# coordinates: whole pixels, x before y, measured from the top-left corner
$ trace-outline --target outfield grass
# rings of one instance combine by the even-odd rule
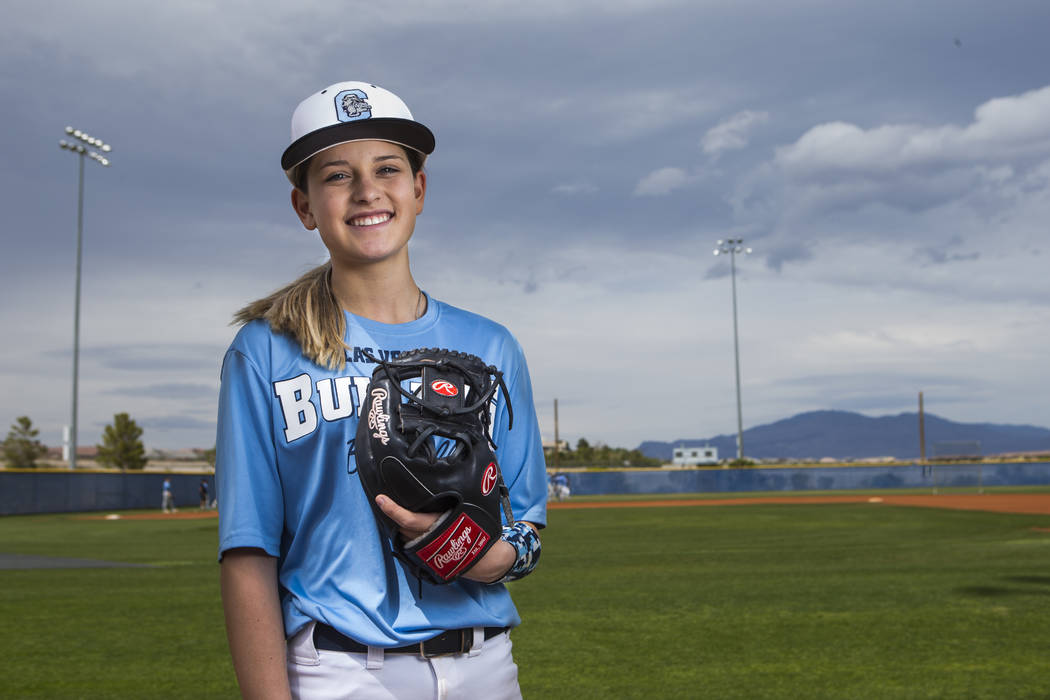
[[[218,586],[219,567],[215,562],[217,533],[216,520],[103,521],[64,516],[0,517],[0,552],[99,559],[152,565],[146,568],[0,570],[0,619],[6,632],[0,636],[0,656],[5,668],[0,684],[0,698],[210,698],[238,696],[226,645]]]
[[[1031,529],[1050,526],[1047,517],[892,507],[859,504],[552,511],[541,565],[532,577],[514,585],[513,593],[526,621],[514,638],[527,696],[541,698],[1050,698],[1047,640],[1050,623],[1050,534]]]
[[[510,585],[525,623],[512,634],[526,698],[1050,698],[1050,537],[1048,517],[856,504],[551,510],[541,565],[531,577]],[[0,697],[51,698],[236,697],[236,689],[225,643],[215,560],[215,520],[101,521],[64,516],[0,517],[0,551],[152,564],[149,568],[0,571],[0,616],[7,634],[0,636],[0,656],[5,662]]]

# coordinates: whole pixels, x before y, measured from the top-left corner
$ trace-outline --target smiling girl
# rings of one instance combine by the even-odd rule
[[[329,261],[269,296],[249,304],[235,316],[243,326],[224,357],[218,419],[217,478],[222,596],[233,663],[244,698],[520,698],[508,631],[521,622],[504,584],[528,574],[539,557],[538,529],[545,525],[546,477],[528,370],[519,344],[502,325],[431,298],[416,283],[410,270],[408,244],[424,206],[427,181],[422,162],[434,150],[434,137],[393,93],[368,83],[343,82],[307,97],[292,114],[292,141],[281,161],[292,186],[291,203],[304,228],[317,231],[330,255]],[[493,410],[492,434],[517,525],[505,525],[503,538],[460,579],[441,587],[410,578],[389,550],[357,475],[353,445],[363,398],[375,366],[368,357],[390,358],[421,347],[441,347],[475,355],[504,373],[515,426],[510,431],[507,398],[501,395]],[[424,533],[435,521],[435,514],[409,512],[381,495],[375,500],[408,540]]]

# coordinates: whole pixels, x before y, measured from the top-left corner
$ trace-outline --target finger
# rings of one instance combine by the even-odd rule
[[[376,503],[380,508],[399,528],[407,533],[420,533],[426,531],[438,518],[440,514],[430,513],[418,513],[405,509],[388,497],[381,494],[376,497]]]

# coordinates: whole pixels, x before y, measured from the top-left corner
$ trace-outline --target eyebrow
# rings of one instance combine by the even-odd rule
[[[334,160],[332,161],[327,161],[319,165],[319,169],[321,169],[332,166],[350,167],[349,161],[343,160]],[[390,160],[405,160],[404,156],[393,154],[376,157],[373,162],[380,162]]]

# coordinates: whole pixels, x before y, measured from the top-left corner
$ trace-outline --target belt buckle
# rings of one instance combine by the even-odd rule
[[[421,657],[425,659],[456,655],[469,651],[473,644],[473,628],[466,628],[457,630],[449,630],[449,632],[457,632],[460,642],[458,650],[444,652],[428,653],[426,646],[427,643],[435,640],[442,636],[442,634],[430,639],[419,642],[419,652]]]

